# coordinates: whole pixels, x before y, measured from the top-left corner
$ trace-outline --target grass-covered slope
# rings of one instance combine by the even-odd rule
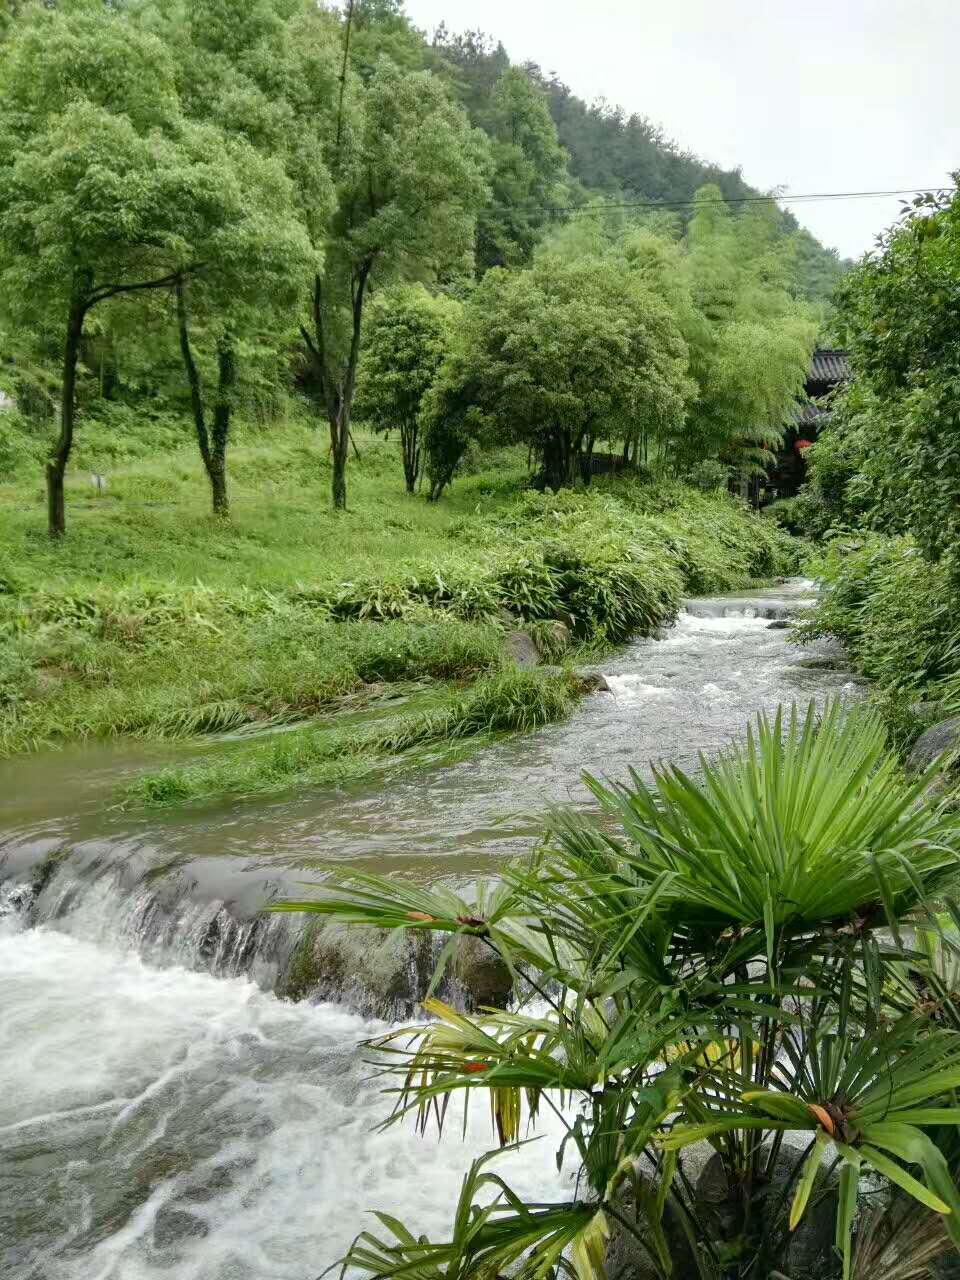
[[[554,661],[583,646],[602,646],[654,630],[674,616],[683,593],[722,590],[795,569],[795,542],[724,494],[706,495],[667,481],[625,479],[555,496],[528,491],[523,459],[500,455],[488,469],[465,479],[438,505],[405,495],[394,446],[357,433],[361,457],[351,468],[351,510],[335,515],[327,506],[322,438],[307,426],[292,424],[267,438],[251,436],[230,454],[234,519],[227,524],[208,517],[205,482],[190,444],[155,457],[127,457],[110,470],[106,495],[94,494],[83,471],[73,478],[71,534],[63,545],[50,544],[43,532],[41,477],[30,467],[0,485],[0,753],[8,754],[62,741],[122,734],[161,738],[205,734],[271,721],[290,721],[370,704],[398,681],[438,690],[438,704],[392,728],[379,719],[372,730],[330,728],[284,735],[284,745],[262,741],[205,769],[200,765],[174,787],[154,786],[152,798],[319,780],[347,761],[394,753],[411,744],[539,723],[563,713],[572,693],[560,677],[531,677],[522,690],[503,681],[505,635],[512,626],[527,627]],[[516,715],[502,708],[519,697]]]

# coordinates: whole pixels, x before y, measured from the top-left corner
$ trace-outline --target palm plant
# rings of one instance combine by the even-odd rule
[[[569,1201],[525,1204],[490,1167],[495,1150],[473,1165],[465,1178],[448,1241],[419,1239],[389,1215],[379,1214],[381,1231],[361,1231],[344,1264],[376,1277],[525,1277],[601,1278],[611,1232],[627,1235],[651,1276],[761,1279],[789,1269],[792,1235],[814,1202],[836,1203],[835,1253],[826,1274],[864,1276],[871,1258],[890,1257],[905,1202],[936,1224],[899,1265],[904,1276],[922,1275],[931,1255],[960,1242],[960,1198],[956,1189],[960,1072],[958,909],[948,895],[960,867],[960,816],[928,798],[928,778],[905,781],[874,714],[833,705],[759,718],[744,739],[691,777],[668,765],[614,786],[590,779],[597,813],[554,812],[544,843],[530,860],[509,866],[497,886],[469,900],[446,888],[430,890],[366,875],[337,875],[318,901],[283,905],[363,924],[446,932],[438,978],[460,933],[473,934],[499,953],[517,979],[516,1007],[466,1016],[433,999],[425,1006],[434,1019],[372,1042],[395,1106],[386,1122],[444,1126],[455,1095],[467,1106],[479,1091],[490,1107],[499,1148],[514,1146],[546,1107],[560,1118],[565,1133],[556,1159],[575,1158],[578,1175]],[[731,1210],[720,1225],[705,1209],[684,1156],[698,1143],[720,1164]],[[897,1213],[862,1215],[864,1177],[887,1189]]]

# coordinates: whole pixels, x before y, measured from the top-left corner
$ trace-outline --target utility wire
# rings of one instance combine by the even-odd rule
[[[779,194],[701,199],[672,200],[641,200],[603,203],[578,206],[544,205],[520,205],[526,211],[537,209],[543,212],[567,215],[598,213],[610,210],[648,209],[669,211],[681,209],[754,204],[831,202],[842,200],[884,198],[900,195],[915,195],[924,192],[947,193],[957,191],[958,187],[954,185],[929,184],[910,188],[862,191]],[[518,205],[488,205],[485,209],[505,212],[518,209]]]

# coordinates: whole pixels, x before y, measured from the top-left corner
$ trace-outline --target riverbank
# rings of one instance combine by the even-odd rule
[[[0,487],[0,754],[8,756],[76,741],[126,736],[151,740],[205,738],[323,718],[323,724],[252,741],[188,772],[144,779],[138,797],[155,802],[243,790],[259,792],[349,776],[420,746],[542,724],[566,713],[577,690],[564,668],[633,635],[650,635],[675,617],[682,595],[730,590],[796,570],[800,544],[723,493],[704,494],[673,482],[632,477],[595,483],[588,491],[545,495],[527,490],[524,460],[507,454],[463,481],[438,505],[404,494],[394,445],[358,432],[348,513],[327,511],[323,475],[328,464],[315,431],[293,422],[265,439],[251,434],[230,453],[234,519],[226,524],[205,516],[205,483],[190,447],[116,464],[105,495],[90,494],[80,473],[73,478],[71,534],[61,547],[42,536],[33,472]],[[554,672],[516,675],[517,632],[525,633]]]

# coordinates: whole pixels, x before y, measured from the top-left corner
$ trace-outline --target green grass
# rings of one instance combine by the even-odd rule
[[[157,807],[225,795],[257,795],[298,786],[314,786],[360,779],[390,767],[417,765],[423,757],[411,755],[418,748],[513,732],[526,732],[565,717],[576,697],[576,682],[570,674],[509,667],[481,679],[465,695],[451,689],[445,701],[426,709],[391,716],[375,723],[287,732],[216,758],[181,767],[170,767],[143,773],[124,789],[125,803]]]
[[[397,445],[357,431],[360,459],[349,463],[349,511],[334,514],[329,505],[329,469],[323,435],[304,422],[277,423],[267,433],[241,429],[228,457],[233,518],[227,523],[210,517],[207,484],[188,432],[167,421],[138,423],[127,414],[114,423],[81,423],[77,458],[68,482],[68,537],[56,545],[45,534],[41,469],[33,458],[0,476],[0,756],[76,740],[120,735],[181,739],[334,714],[339,708],[377,702],[386,686],[409,681],[467,684],[504,669],[504,633],[522,625],[537,634],[549,658],[601,651],[631,635],[651,633],[673,619],[683,593],[728,590],[796,568],[798,543],[724,494],[707,495],[665,479],[632,477],[596,483],[589,491],[544,495],[526,489],[526,458],[510,451],[484,460],[486,469],[460,479],[438,505],[404,493]],[[297,734],[254,748],[253,774],[266,776],[266,755],[277,752],[277,778],[339,777],[388,752],[387,742],[344,751],[329,738],[313,744],[301,768]],[[474,703],[472,734],[529,726],[522,698],[516,723]],[[225,761],[200,765],[211,785],[228,786]],[[88,469],[107,474],[107,494],[93,494]],[[149,452],[154,430],[164,452]]]

